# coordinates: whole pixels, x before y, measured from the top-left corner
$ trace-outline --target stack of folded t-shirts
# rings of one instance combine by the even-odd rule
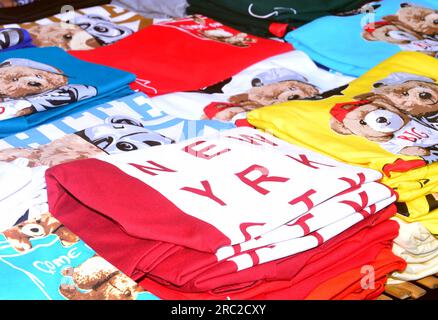
[[[8,24],[4,27],[18,27],[27,30],[31,36],[34,46],[41,47],[56,46],[68,50],[87,50],[114,43],[153,23],[153,19],[146,18],[132,11],[113,5],[103,5],[82,9],[78,9],[73,12],[67,12],[61,13],[35,21],[18,24]]]
[[[394,218],[400,225],[400,230],[399,235],[394,241],[393,253],[407,261],[407,268],[402,272],[394,272],[391,276],[389,283],[398,283],[404,281],[408,281],[417,280],[438,273],[438,241],[420,222],[407,223],[400,219]]]
[[[242,33],[203,16],[196,16],[154,24],[110,46],[98,48],[90,51],[70,51],[72,55],[83,60],[122,69],[136,74],[137,80],[133,88],[141,90],[151,96],[173,92],[195,90],[215,84],[234,75],[250,65],[277,54],[285,53],[292,50],[292,45],[273,40],[260,38]]]
[[[48,213],[44,173],[48,167],[74,160],[137,150],[211,134],[234,127],[233,125],[211,120],[190,121],[169,116],[150,106],[147,97],[142,93],[136,93],[87,110],[0,140],[0,186],[4,186],[4,190],[0,190],[0,206],[2,213],[0,217],[0,261],[0,298],[8,299],[157,299],[99,256],[74,234]]]
[[[438,86],[436,79],[438,60],[422,53],[412,52],[400,52],[380,64],[361,77],[354,81],[339,95],[316,101],[292,101],[255,110],[248,114],[248,121],[254,126],[269,131],[286,140],[330,156],[345,162],[375,169],[385,173],[382,182],[395,189],[399,196],[399,217],[409,222],[421,221],[433,234],[438,234],[438,211],[430,200],[438,190],[438,133],[437,129],[438,101]]]
[[[349,16],[329,16],[318,19],[302,27],[287,34],[286,39],[298,50],[303,50],[315,61],[327,67],[350,75],[359,76],[387,58],[401,51],[413,51],[422,52],[428,55],[436,57],[438,53],[438,2],[434,0],[417,0],[412,4],[402,0],[383,0],[369,5],[363,10]]]
[[[32,21],[48,17],[55,14],[76,9],[106,4],[110,2],[110,0],[78,0],[74,1],[62,0],[39,0],[37,1],[14,1],[18,3],[19,2],[26,3],[26,5],[20,6],[11,6],[0,8],[0,24],[17,23]]]
[[[54,120],[60,117],[124,96],[132,92],[128,85],[136,79],[133,74],[123,71],[81,61],[71,56],[61,49],[52,47],[53,48],[36,48],[16,50],[0,54],[0,137],[4,137]]]
[[[210,17],[230,26],[248,33],[269,37],[283,37],[288,30],[302,25],[317,18],[324,16],[349,12],[359,10],[362,5],[371,1],[367,0],[336,0],[332,1],[318,0],[307,1],[293,0],[242,0],[238,1],[228,0],[188,0],[189,6],[186,11],[191,14],[199,13]]]
[[[0,28],[0,52],[4,52],[17,49],[35,47],[32,43],[32,39],[28,31],[24,29],[11,27],[12,28]]]
[[[382,252],[392,247],[392,241],[398,234],[398,224],[388,219],[397,212],[393,203],[397,197],[393,190],[378,182],[382,175],[378,171],[348,165],[295,146],[250,128],[239,128],[181,143],[65,163],[51,168],[46,173],[50,212],[108,261],[156,295],[163,298],[303,298],[321,283],[362,265],[376,263]],[[386,273],[404,269],[404,261],[388,252],[386,259],[387,272],[378,275],[384,280]],[[382,287],[364,288],[372,297],[382,292]],[[352,282],[344,282],[346,291],[352,286]],[[121,186],[115,193],[110,186]]]
[[[145,16],[153,18],[168,18],[173,17],[180,18],[186,16],[186,9],[188,5],[187,0],[165,0],[167,1],[159,0],[114,0],[110,3],[124,7],[137,12]]]
[[[334,94],[337,89],[340,93],[340,88],[350,82],[353,78],[331,73],[317,67],[307,55],[300,51],[292,51],[271,57],[254,64],[237,74],[214,85],[192,92],[179,92],[156,96],[151,99],[152,104],[170,114],[189,119],[214,119],[239,123],[246,123],[246,112],[265,106],[293,100],[304,99],[321,99],[325,96]]]

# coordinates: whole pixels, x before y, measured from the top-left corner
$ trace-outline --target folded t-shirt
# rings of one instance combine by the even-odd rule
[[[406,257],[421,256],[430,256],[431,254],[438,253],[438,240],[420,223],[416,222],[412,223],[408,223],[399,218],[393,217],[400,225],[400,229],[399,236],[395,240],[395,244],[400,248],[397,252],[402,258],[405,254]],[[414,263],[414,260],[410,261]]]
[[[390,248],[384,248],[378,255],[374,261],[370,263],[362,265],[358,268],[352,269],[321,283],[315,288],[311,292],[305,299],[310,300],[368,300],[375,299],[384,292],[386,283],[388,279],[388,275],[393,269],[403,270],[405,265],[404,260],[396,256],[392,253]]]
[[[148,274],[168,281],[186,291],[219,288],[222,284],[235,288],[241,286],[232,281],[237,270],[248,269],[316,247],[389,204],[380,203],[383,198],[392,198],[390,189],[373,185],[367,193],[356,184],[366,186],[381,176],[375,172],[348,166],[325,158],[314,158],[316,155],[254,130],[241,128],[222,133],[219,138],[199,139],[182,144],[169,145],[130,153],[129,158],[117,155],[68,163],[51,168],[47,177],[49,185],[49,200],[52,212],[97,250],[104,257],[136,279]],[[129,196],[106,191],[100,187],[103,178],[109,185],[113,180],[123,185]],[[155,214],[137,215],[139,207],[151,209]],[[107,241],[116,241],[125,248],[121,253]],[[93,221],[94,229],[86,228],[82,220]],[[268,214],[274,202],[276,215]],[[181,267],[177,270],[168,268],[176,263]],[[335,195],[339,201],[327,200]],[[372,200],[376,195],[384,197],[377,200]],[[95,195],[90,199],[90,189]],[[286,228],[276,228],[287,223]],[[104,235],[111,234],[111,240]],[[175,224],[167,224],[170,219]],[[287,194],[280,190],[289,190]]]
[[[177,142],[208,135],[215,135],[222,131],[235,128],[234,124],[213,120],[190,120],[173,117],[158,109],[152,106],[151,101],[144,93],[138,92],[90,108],[84,111],[76,112],[70,115],[54,121],[49,124],[40,126],[0,139],[0,159],[5,160],[4,149],[23,148],[37,148],[43,145],[46,145],[69,134],[79,132],[92,127],[104,127],[113,124],[121,123],[128,124],[156,132]],[[124,134],[110,134],[111,130],[101,130],[100,139],[107,141],[110,137],[114,137],[109,144],[117,144],[118,141],[123,140]],[[33,160],[41,161],[41,155]],[[49,159],[51,156],[43,157]],[[117,128],[113,128],[114,133]],[[123,129],[121,125],[118,129]]]
[[[396,212],[394,206],[366,218],[332,239],[317,247],[289,257],[255,266],[251,268],[229,274],[211,273],[209,269],[197,274],[188,274],[185,283],[181,286],[182,279],[178,277],[178,285],[157,276],[167,274],[180,274],[181,270],[173,267],[175,263],[185,265],[189,262],[192,256],[184,255],[178,260],[164,260],[148,271],[146,277],[139,279],[141,285],[160,297],[168,299],[303,299],[307,293],[323,281],[353,268],[360,267],[372,263],[378,253],[384,248],[390,249],[393,239],[397,234],[398,227],[396,223],[387,220]],[[80,214],[72,225],[77,229],[88,219]],[[404,269],[405,263],[400,259],[403,264],[389,266],[388,272]],[[116,249],[120,244],[114,239],[107,239],[106,246],[113,245]],[[297,291],[292,288],[297,285],[306,286]],[[115,234],[119,234],[121,228],[115,228]],[[110,251],[106,250],[107,255],[115,257]],[[92,243],[97,246],[96,239],[91,239]],[[105,252],[105,247],[100,247],[101,252]],[[100,222],[97,227],[102,231]],[[349,285],[344,282],[338,285]],[[129,247],[130,251],[136,247]]]
[[[146,93],[150,96],[180,91],[197,90],[224,80],[234,75],[245,68],[259,61],[274,55],[290,51],[292,47],[290,44],[268,39],[264,39],[242,33],[208,18],[196,16],[154,24],[110,46],[98,48],[91,51],[70,51],[75,57],[88,61],[118,68],[132,72],[137,75],[137,80],[133,87]]]
[[[135,151],[128,153],[74,162],[52,168],[47,175],[49,182],[49,202],[53,209],[59,205],[58,200],[63,190],[69,190],[75,198],[116,221],[132,236],[161,240],[195,249],[214,253],[221,247],[239,244],[270,231],[301,216],[317,205],[340,193],[366,183],[378,180],[382,176],[377,171],[356,167],[341,163],[302,148],[296,147],[266,134],[259,134],[256,129],[242,128],[225,131],[214,137],[193,139],[182,143]],[[111,204],[104,200],[108,192],[98,192],[101,198],[91,195],[88,188],[96,189],[92,171],[99,172],[99,178],[123,180],[125,191],[131,193],[132,204],[124,210],[124,196],[113,197]],[[162,215],[136,215],[135,207],[160,208]],[[79,165],[84,174],[71,174],[72,170],[76,171]],[[161,223],[164,218],[174,220],[174,224]],[[275,203],[275,216],[268,214],[272,209],[272,203]],[[66,174],[76,177],[63,181]],[[141,226],[155,224],[155,229]],[[383,199],[391,197],[390,191]],[[55,216],[58,210],[52,210]]]
[[[360,76],[387,58],[400,51],[417,51],[436,57],[438,52],[438,26],[436,22],[438,18],[438,2],[434,0],[417,0],[411,4],[403,0],[382,0],[365,8],[356,15],[346,16],[329,16],[318,19],[287,34],[285,38],[289,42],[298,50],[304,51],[315,61],[329,68],[349,75]]]
[[[337,89],[349,83],[353,78],[331,73],[317,67],[307,55],[300,51],[292,51],[271,57],[254,64],[230,78],[212,86],[193,92],[183,92],[171,93],[154,97],[150,100],[156,107],[170,114],[189,119],[213,119],[236,122],[241,119],[246,119],[246,112],[264,106],[292,100],[322,99],[327,96],[340,94],[341,89]]]
[[[189,0],[189,6],[187,10],[190,14],[200,13],[218,20],[239,30],[260,36],[273,37],[271,36],[283,37],[286,32],[291,28],[297,27],[322,16],[345,12],[357,9],[370,0],[333,0],[329,1],[319,0],[306,1],[292,0],[272,0],[268,1],[260,0],[242,0],[238,1],[228,0]]]
[[[128,84],[135,80],[135,76],[127,72],[95,64],[84,62],[73,57],[60,48],[50,47],[15,50],[10,52],[0,53],[0,93],[2,97],[0,104],[0,137],[4,137],[54,120],[77,111],[85,110],[91,107],[123,96],[132,92]]]
[[[75,12],[69,12],[59,13],[39,20],[17,24],[6,24],[5,27],[19,27],[25,29],[30,33],[34,45],[38,47],[44,47],[55,46],[60,47],[66,50],[90,50],[102,46],[111,44],[131,35],[136,32],[153,23],[153,19],[146,18],[138,14],[115,5],[104,5],[80,9],[76,8]]]

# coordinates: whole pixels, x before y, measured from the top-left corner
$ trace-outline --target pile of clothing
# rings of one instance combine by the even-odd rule
[[[73,2],[36,0],[0,2],[0,299],[115,300],[198,299],[377,299],[388,286],[422,278],[438,273],[438,85],[437,81],[438,5],[428,0],[413,5],[391,0],[376,1],[352,0],[302,2],[293,0],[269,1],[126,0]]]

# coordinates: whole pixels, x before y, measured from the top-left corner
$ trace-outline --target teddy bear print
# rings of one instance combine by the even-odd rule
[[[320,90],[312,84],[303,76],[294,71],[283,68],[275,68],[260,74],[254,77],[251,82],[251,88],[245,93],[234,95],[228,98],[228,102],[214,102],[205,107],[203,119],[213,119],[225,121],[233,120],[237,115],[244,116],[246,112],[262,107],[293,100],[313,98],[320,95]]]
[[[436,152],[437,148],[437,141],[436,136],[438,132],[432,128],[425,126],[416,120],[411,118],[389,102],[384,100],[375,99],[374,101],[364,100],[336,104],[330,111],[332,117],[330,120],[331,129],[339,134],[346,135],[354,135],[363,137],[373,142],[379,143],[381,147],[394,154],[398,154],[423,157],[426,161],[434,161],[438,160]]]
[[[68,247],[78,242],[79,238],[65,227],[63,224],[56,219],[49,213],[45,213],[39,218],[25,221],[3,232],[4,237],[8,240],[15,250],[21,252],[25,252],[31,249],[32,247],[31,239],[43,238],[52,234],[58,236],[63,246]]]
[[[97,95],[97,90],[95,87],[79,84],[69,84],[67,76],[59,69],[49,65],[28,59],[18,58],[11,58],[0,63],[0,120],[26,115],[66,105],[71,103],[90,98]]]
[[[71,134],[55,140],[47,144],[39,146],[35,148],[12,148],[0,150],[0,161],[10,162],[20,158],[26,158],[29,162],[29,167],[47,166],[50,167],[67,162],[75,160],[85,159],[102,155],[106,155],[106,153],[97,147],[74,134]]]
[[[438,11],[413,5],[402,3],[399,10],[396,15],[390,15],[382,17],[383,21],[367,24],[364,28],[362,35],[365,40],[372,41],[381,41],[399,45],[400,49],[404,51],[418,51],[432,56],[436,56],[438,52]]]
[[[235,46],[240,47],[248,47],[251,43],[255,43],[256,39],[251,38],[245,33],[240,33],[234,34],[218,27],[217,29],[203,30],[199,30],[199,34],[206,38]]]
[[[258,41],[254,38],[249,38],[247,33],[240,33],[234,34],[230,32],[225,30],[222,28],[216,27],[212,29],[203,29],[207,27],[206,18],[201,15],[193,15],[192,18],[194,22],[204,27],[198,30],[198,35],[204,38],[224,43],[232,45],[239,47],[248,47],[251,43],[255,43]]]
[[[407,30],[412,30],[426,36],[435,37],[438,33],[438,10],[435,10],[428,8],[418,6],[407,3],[402,3],[399,10],[398,10],[397,14],[385,16],[383,19],[401,27]]]
[[[121,272],[100,256],[95,255],[87,260],[77,267],[74,268],[70,267],[63,270],[62,273],[65,277],[71,277],[74,283],[72,284],[61,284],[59,290],[63,296],[70,300],[135,300],[138,293],[144,290],[134,281]]]
[[[38,47],[45,47],[56,46],[66,50],[88,50],[100,47],[100,45],[94,37],[77,25],[64,23],[53,23],[48,25],[33,25],[26,28],[31,36],[33,44]]]
[[[426,125],[438,130],[438,85],[435,80],[424,76],[401,72],[391,74],[384,79],[378,81],[373,84],[373,88],[371,92],[357,96],[355,99],[379,100],[383,99],[391,103],[403,113],[408,115]]]

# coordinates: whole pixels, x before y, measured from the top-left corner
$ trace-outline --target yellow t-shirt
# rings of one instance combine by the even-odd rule
[[[416,52],[400,52],[380,64],[364,75],[350,83],[348,87],[342,91],[342,95],[336,95],[320,100],[296,100],[254,110],[248,114],[248,121],[256,127],[269,132],[287,141],[324,154],[348,163],[371,168],[385,172],[382,182],[397,190],[400,202],[408,202],[438,191],[438,128],[434,127],[433,120],[438,111],[438,59]]]
[[[438,193],[433,193],[427,195],[408,202],[397,202],[398,213],[403,216],[412,219],[416,219],[424,216],[430,214],[433,210],[438,209]]]

